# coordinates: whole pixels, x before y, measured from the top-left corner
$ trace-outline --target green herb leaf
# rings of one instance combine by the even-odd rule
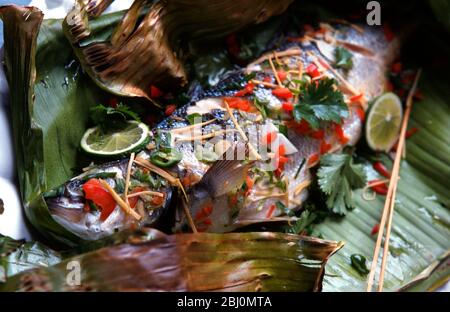
[[[294,108],[293,115],[296,121],[306,120],[315,130],[320,127],[320,121],[332,121],[339,124],[342,122],[342,118],[348,117],[348,108],[344,101],[342,93],[339,91],[334,89],[335,79],[325,78],[318,81],[318,84],[313,83],[303,86],[301,90],[302,97]]]
[[[100,104],[91,109],[91,119],[93,120],[94,124],[99,125],[105,129],[112,128],[118,125],[122,124],[128,120],[134,120],[140,122],[140,119],[138,114],[130,109],[127,105],[119,104],[114,108]]]
[[[285,232],[293,234],[298,234],[302,232],[314,223],[314,222],[317,218],[317,214],[313,212],[308,210],[304,210],[301,214],[299,218],[294,225],[285,229]]]
[[[366,258],[363,256],[359,254],[352,254],[350,257],[351,262],[351,266],[359,273],[364,276],[368,274],[370,272],[366,264]]]
[[[318,176],[318,182],[322,191],[328,198],[326,202],[328,208],[336,214],[345,215],[349,209],[355,208],[352,198],[352,189],[360,188],[364,186],[366,182],[366,177],[362,165],[353,164],[352,156],[348,154],[328,154],[321,157],[320,166],[317,174]]]
[[[201,123],[202,121],[202,116],[198,113],[195,113],[188,115],[186,118],[189,123],[189,124],[193,125],[197,123]]]
[[[254,100],[254,105],[259,111],[264,120],[266,119],[268,114],[267,113],[267,106],[266,108],[267,103],[262,101],[259,99],[255,97]]]
[[[334,51],[335,60],[334,65],[335,67],[344,69],[346,71],[352,69],[353,65],[353,59],[352,61],[353,54],[349,51],[346,49],[342,47],[337,47]]]

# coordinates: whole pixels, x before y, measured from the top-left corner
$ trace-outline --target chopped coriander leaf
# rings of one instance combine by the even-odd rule
[[[308,210],[304,210],[301,214],[299,218],[293,226],[285,228],[285,232],[294,234],[298,234],[301,233],[313,224],[317,217],[317,213]]]
[[[345,215],[349,209],[355,208],[352,197],[352,189],[362,188],[366,182],[366,176],[362,165],[354,164],[352,156],[348,154],[328,154],[321,157],[320,166],[317,174],[320,188],[324,194],[328,197],[326,202],[328,209],[339,215]]]
[[[259,99],[255,97],[254,100],[254,106],[257,108],[264,120],[266,119],[268,114],[267,113],[267,106],[266,108],[267,102],[264,102]]]
[[[186,118],[189,123],[189,124],[193,125],[197,123],[201,123],[202,121],[202,116],[198,113],[195,113],[188,115]]]
[[[363,256],[359,254],[352,254],[350,257],[351,262],[351,266],[359,273],[364,276],[368,274],[370,272],[366,264],[366,258]]]
[[[339,124],[342,124],[342,118],[348,117],[348,108],[344,101],[342,93],[334,88],[335,80],[328,78],[323,78],[325,79],[319,80],[317,84],[313,83],[306,85],[301,88],[301,94],[303,95],[298,104],[295,105],[293,113],[294,118],[298,122],[305,120],[310,124],[312,128],[317,129],[320,125],[320,121],[332,121]]]
[[[129,120],[134,120],[140,122],[139,115],[124,104],[120,103],[115,108],[111,107],[107,107],[101,104],[91,108],[91,117],[94,123],[103,127],[112,127],[116,125],[116,124],[120,124]]]
[[[335,51],[334,49],[334,53],[335,59],[334,66],[338,68],[341,68],[347,71],[353,68],[353,62],[352,58],[353,56],[351,52],[346,49],[342,47],[336,47]]]

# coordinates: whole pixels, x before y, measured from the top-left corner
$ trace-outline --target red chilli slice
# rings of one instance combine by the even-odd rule
[[[287,88],[281,88],[281,87],[272,90],[272,94],[280,98],[285,99],[289,99],[293,97],[293,95],[291,91]]]

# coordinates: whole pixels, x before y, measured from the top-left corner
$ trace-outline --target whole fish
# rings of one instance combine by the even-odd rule
[[[174,230],[181,231],[190,226],[194,231],[228,232],[249,224],[295,220],[292,213],[301,209],[308,196],[308,188],[313,178],[310,169],[318,164],[321,155],[341,151],[345,146],[356,144],[360,137],[365,112],[369,101],[383,93],[386,83],[386,72],[398,53],[399,39],[387,40],[380,29],[343,23],[321,24],[320,29],[309,29],[301,38],[288,38],[282,48],[265,54],[242,70],[230,74],[210,90],[204,91],[187,105],[180,108],[153,129],[153,141],[146,149],[133,157],[92,168],[45,195],[48,207],[54,219],[70,231],[83,238],[93,240],[109,235],[116,231],[135,226],[153,225],[174,205],[176,213]],[[105,218],[101,208],[86,199],[85,184],[92,180],[101,180],[103,189],[119,197],[113,211]],[[321,111],[316,112],[317,120],[307,118],[301,106],[307,92],[315,94],[317,102],[326,101],[328,96],[337,102],[323,109],[333,110],[327,116],[320,117]],[[347,59],[338,59],[337,50],[346,54]],[[347,62],[341,67],[339,61]]]

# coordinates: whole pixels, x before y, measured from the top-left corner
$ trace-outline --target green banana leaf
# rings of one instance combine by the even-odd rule
[[[449,101],[450,91],[443,77],[429,74],[423,77],[419,86],[424,95],[424,100],[415,102],[409,125],[420,130],[407,141],[406,159],[402,164],[394,214],[388,261],[384,285],[385,291],[406,290],[410,287],[415,291],[432,289],[450,277],[450,210],[450,194],[448,188],[450,177],[450,108]],[[362,276],[350,266],[350,254],[361,254],[371,261],[376,238],[376,235],[371,235],[371,230],[375,224],[379,223],[384,203],[384,197],[378,196],[375,201],[367,201],[362,198],[362,191],[357,191],[355,195],[357,208],[343,219],[335,220],[329,219],[315,227],[326,239],[338,239],[347,241],[345,248],[331,260],[327,268],[329,275],[324,280],[324,291],[365,291],[366,276]],[[425,283],[419,284],[420,280],[425,279],[442,263],[441,270],[434,284]]]
[[[61,256],[56,252],[50,249],[38,242],[26,242],[22,240],[15,240],[9,237],[0,234],[0,284],[6,281],[9,277],[17,274],[23,271],[38,267],[45,267],[53,265],[61,261]]]
[[[21,191],[28,218],[43,233],[53,240],[62,241],[70,247],[85,243],[63,228],[52,219],[41,196],[42,192],[59,185],[72,177],[72,169],[79,165],[78,145],[88,120],[89,107],[95,105],[105,97],[103,92],[93,86],[87,75],[76,69],[75,56],[63,33],[60,20],[42,21],[39,11],[9,6],[0,10],[5,26],[5,60],[11,92],[13,126]],[[435,75],[430,71],[422,78],[420,87],[425,96],[423,101],[415,103],[410,123],[420,131],[407,141],[407,156],[402,166],[392,237],[385,284],[385,290],[433,290],[449,278],[448,253],[450,249],[450,223],[448,182],[450,178],[450,130],[448,126],[450,119],[448,77]],[[370,234],[372,227],[379,222],[383,201],[381,196],[374,201],[364,201],[360,192],[355,194],[358,208],[342,219],[327,219],[324,223],[317,225],[315,230],[327,239],[347,241],[346,246],[329,261],[323,287],[324,291],[365,291],[366,276],[362,276],[350,266],[350,255],[355,253],[362,254],[371,262],[375,239]],[[90,20],[90,27],[98,38],[108,38],[124,13],[117,13]]]
[[[342,243],[332,242],[289,234],[261,232],[253,233],[205,234],[207,233],[166,235],[156,230],[149,230],[148,235],[131,237],[128,243],[107,247],[65,260],[58,264],[47,268],[41,267],[12,276],[4,284],[0,284],[0,291],[35,291],[39,290],[52,291],[71,291],[75,290],[92,291],[246,291],[320,291],[324,272],[324,267],[329,257],[342,248]],[[69,277],[68,270],[75,261],[79,264],[80,274],[80,284],[73,286],[65,280]]]

